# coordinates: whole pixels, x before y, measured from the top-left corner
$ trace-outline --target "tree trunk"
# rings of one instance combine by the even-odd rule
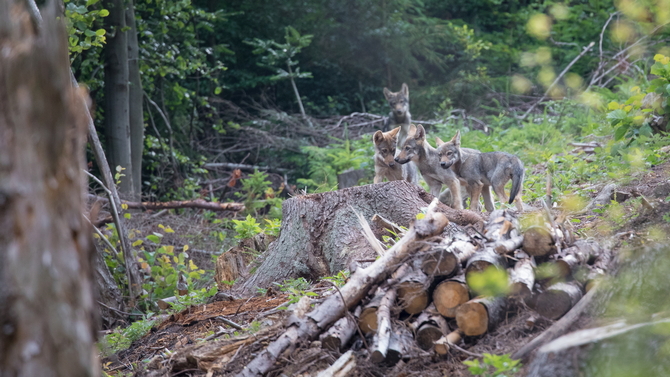
[[[377,254],[361,234],[361,226],[354,210],[368,220],[377,214],[397,224],[406,226],[422,208],[427,206],[432,197],[422,189],[405,181],[394,181],[378,184],[361,186],[330,192],[292,197],[283,203],[283,219],[279,238],[271,246],[255,274],[238,286],[245,292],[253,292],[256,287],[264,287],[274,282],[281,282],[287,278],[304,277],[311,280],[337,273],[356,260],[374,258]],[[458,211],[439,204],[438,209],[452,219],[472,219],[476,222],[478,218],[468,211]],[[383,230],[371,224],[372,228],[376,235],[381,234]]]
[[[100,372],[95,345],[96,319],[93,291],[93,252],[90,227],[83,217],[85,181],[83,174],[86,125],[79,94],[71,87],[65,27],[57,21],[53,8],[44,13],[44,20],[39,35],[35,36],[28,14],[21,11],[22,1],[2,1],[0,5],[0,43],[6,53],[0,54],[0,230],[0,324],[0,376],[98,376]]]
[[[128,56],[128,35],[126,29],[124,0],[105,0],[103,6],[111,12],[105,19],[105,27],[108,32],[105,49],[105,128],[107,140],[109,162],[113,171],[119,166],[125,168],[119,188],[120,196],[125,199],[133,198],[133,182],[131,140],[129,119],[129,83]]]
[[[129,28],[127,35],[128,57],[129,91],[129,122],[130,138],[131,160],[131,168],[133,188],[132,193],[132,200],[136,201],[140,201],[141,197],[142,171],[142,160],[144,140],[143,96],[143,90],[140,76],[139,61],[139,50],[134,5],[132,0],[128,0],[125,15],[126,23]]]

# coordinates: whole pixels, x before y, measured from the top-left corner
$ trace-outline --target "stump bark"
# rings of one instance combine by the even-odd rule
[[[280,282],[288,278],[304,277],[309,280],[315,280],[320,277],[334,274],[342,270],[353,261],[359,259],[375,258],[376,254],[365,238],[361,236],[361,226],[355,214],[354,209],[369,221],[375,213],[399,225],[408,226],[410,222],[421,209],[428,206],[432,197],[422,189],[406,181],[395,181],[383,183],[354,187],[331,192],[298,196],[286,200],[283,205],[283,219],[279,238],[271,245],[256,273],[247,280],[236,286],[246,293],[254,292],[255,287],[264,287],[274,282]],[[444,213],[448,219],[455,219],[464,224],[482,221],[479,216],[469,211],[458,211],[438,204],[437,210]],[[382,229],[370,224],[376,235],[381,234]]]

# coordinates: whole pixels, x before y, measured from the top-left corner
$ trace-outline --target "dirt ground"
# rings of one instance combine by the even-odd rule
[[[208,375],[225,376],[237,374],[271,340],[281,334],[285,311],[276,309],[287,301],[286,295],[215,302],[190,308],[165,320],[153,328],[149,334],[132,344],[130,348],[104,360],[109,375],[140,375],[205,376],[208,372],[198,369],[174,369],[169,373],[161,370],[147,371],[145,366],[158,366],[185,349],[210,342],[218,342],[222,346],[243,338],[256,337],[256,341],[238,349],[228,364]],[[670,231],[670,204],[665,200],[670,194],[670,163],[664,163],[618,187],[622,210],[617,217],[591,213],[574,217],[575,233],[582,238],[607,239],[615,257],[608,273],[615,273],[620,263],[619,253],[632,247],[666,240]],[[513,312],[494,330],[480,337],[464,339],[460,346],[464,351],[452,349],[446,356],[427,355],[415,357],[392,366],[380,366],[360,357],[353,376],[471,376],[461,361],[474,358],[472,354],[492,353],[497,354],[513,353],[552,324],[551,320],[539,319],[531,328],[526,321],[531,317],[537,317],[536,313],[526,307],[521,306]],[[322,350],[318,341],[307,344],[300,344],[282,356],[270,376],[287,376],[310,375],[330,365],[340,356],[339,352]],[[581,317],[571,330],[593,326],[599,321],[587,315]],[[222,317],[241,325],[245,330],[236,330],[223,322]],[[604,185],[589,187],[595,196]],[[652,210],[643,204],[644,199],[652,205]],[[170,225],[169,219],[161,219],[163,224]],[[352,349],[360,348],[362,344],[353,344]],[[525,375],[526,370],[522,369],[518,375]]]

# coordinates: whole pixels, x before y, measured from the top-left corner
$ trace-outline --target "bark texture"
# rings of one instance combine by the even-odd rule
[[[128,0],[125,12],[126,23],[129,28],[127,39],[128,55],[129,93],[129,123],[131,155],[131,170],[133,185],[132,196],[132,200],[139,201],[141,197],[142,169],[142,158],[144,142],[143,94],[139,65],[139,50],[137,34],[137,29],[135,20],[134,3],[132,0]]]
[[[331,192],[298,196],[285,201],[283,205],[283,218],[280,236],[276,242],[271,245],[264,260],[254,275],[240,285],[241,289],[246,292],[253,292],[256,287],[264,287],[274,282],[280,282],[288,278],[304,277],[310,280],[336,273],[358,259],[376,258],[376,254],[365,238],[361,236],[361,226],[355,214],[354,210],[370,221],[374,214],[378,214],[399,225],[408,226],[410,222],[421,209],[429,204],[423,198],[433,200],[425,195],[425,191],[406,181],[395,181],[380,184],[354,187]],[[445,211],[447,217],[458,217],[463,213],[469,216],[469,211],[458,211],[438,205],[438,210]],[[377,234],[383,231],[371,223],[372,230]]]
[[[125,199],[133,198],[133,181],[131,153],[129,114],[129,83],[128,56],[128,38],[126,28],[125,8],[123,0],[105,0],[102,5],[111,12],[105,19],[105,28],[108,32],[105,48],[105,128],[108,148],[107,149],[110,166],[114,172],[117,166],[125,167],[119,188],[120,196]]]
[[[97,376],[100,372],[94,345],[96,322],[92,275],[94,253],[88,224],[83,218],[85,180],[83,176],[86,122],[78,93],[71,86],[66,42],[67,38],[64,26],[55,20],[55,10],[44,11],[44,21],[39,35],[35,35],[30,19],[19,1],[2,1],[0,5],[0,87],[0,230],[0,338],[0,376]]]

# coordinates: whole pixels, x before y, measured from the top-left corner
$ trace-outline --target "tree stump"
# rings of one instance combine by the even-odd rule
[[[270,247],[256,273],[247,280],[236,285],[245,292],[253,292],[256,287],[265,287],[274,282],[281,282],[288,278],[304,277],[309,280],[315,280],[323,276],[332,275],[342,270],[354,260],[376,258],[376,253],[361,234],[361,226],[354,210],[369,221],[376,213],[401,226],[408,226],[422,208],[427,207],[433,198],[422,189],[406,181],[395,181],[384,183],[353,187],[336,191],[292,197],[283,203],[283,217],[280,236]],[[470,211],[460,211],[438,204],[437,210],[444,213],[448,219],[460,224],[477,223],[482,217]],[[371,224],[374,234],[381,234],[382,230]]]

